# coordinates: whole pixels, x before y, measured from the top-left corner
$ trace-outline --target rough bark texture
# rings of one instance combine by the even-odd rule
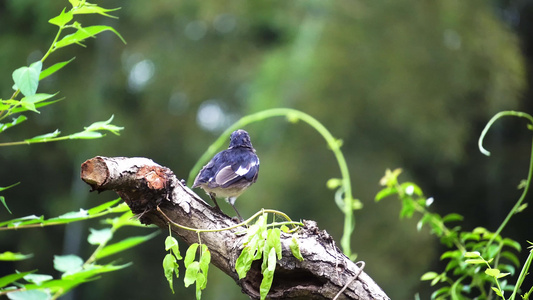
[[[229,227],[237,224],[234,220],[211,206],[178,180],[171,170],[161,166],[147,158],[103,157],[98,156],[83,163],[81,167],[81,178],[95,191],[113,190],[128,204],[134,214],[138,214],[143,224],[155,224],[164,230],[168,229],[167,217],[174,222],[191,228],[216,229]],[[298,261],[291,253],[289,246],[292,236],[282,233],[281,237],[283,258],[277,264],[274,279],[268,298],[273,299],[333,299],[344,286],[349,285],[337,299],[390,299],[364,271],[359,274],[359,267],[345,256],[336,246],[331,236],[325,231],[319,229],[314,221],[304,221],[305,226],[298,231],[300,248],[304,261]],[[202,243],[208,246],[211,253],[211,263],[234,279],[244,293],[255,299],[259,299],[259,287],[262,279],[260,263],[254,263],[245,278],[239,280],[235,268],[235,263],[242,249],[244,236],[236,233],[241,232],[246,228],[241,227],[231,230],[201,233]],[[173,226],[173,232],[184,240],[188,244],[198,242],[197,232],[181,229]],[[166,217],[157,211],[158,206]]]

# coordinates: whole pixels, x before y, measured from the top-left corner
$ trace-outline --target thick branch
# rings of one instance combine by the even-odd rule
[[[206,203],[192,191],[178,180],[171,170],[161,166],[146,158],[127,158],[121,157],[109,158],[99,156],[88,160],[82,164],[81,178],[96,191],[113,190],[129,205],[133,213],[140,215],[141,222],[145,224],[155,224],[164,230],[168,228],[168,218],[174,222],[190,228],[221,229],[233,226],[237,224],[234,220]],[[305,226],[298,231],[301,253],[305,260],[301,262],[292,256],[289,246],[292,235],[281,233],[283,259],[278,261],[272,286],[268,296],[272,299],[332,299],[344,286],[348,285],[338,299],[390,299],[364,271],[359,274],[359,267],[339,251],[329,233],[320,230],[314,221],[304,221]],[[201,240],[210,250],[213,264],[236,281],[244,293],[255,299],[259,299],[259,287],[262,279],[260,263],[254,263],[244,279],[239,280],[235,268],[235,263],[242,249],[243,235],[238,233],[243,232],[246,228],[240,227],[235,229],[201,233]],[[172,226],[173,232],[179,236],[188,244],[198,242],[198,236],[196,232]],[[165,216],[156,210],[158,206]]]

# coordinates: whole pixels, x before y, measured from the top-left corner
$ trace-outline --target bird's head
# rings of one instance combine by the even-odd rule
[[[243,147],[252,148],[253,150],[249,134],[244,130],[240,129],[233,132],[230,137],[230,143],[229,148]]]

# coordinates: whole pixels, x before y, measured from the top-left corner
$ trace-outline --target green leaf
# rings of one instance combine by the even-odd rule
[[[299,261],[303,261],[304,259],[300,251],[300,249],[298,241],[296,235],[293,235],[290,245],[289,244],[292,253],[294,257],[298,259]]]
[[[195,261],[191,262],[187,267],[186,265],[186,270],[184,278],[184,283],[185,287],[187,287],[194,283],[196,281],[197,275],[200,269],[199,262]]]
[[[0,187],[0,192],[6,190],[15,186],[21,183],[19,182],[16,183],[6,187]]]
[[[176,239],[171,236],[167,236],[166,240],[165,241],[165,250],[171,250],[175,257],[179,260],[183,259],[180,253],[179,249],[179,245]]]
[[[49,275],[45,274],[29,274],[25,276],[24,275],[24,279],[29,282],[34,283],[37,285],[41,285],[41,283],[48,281],[53,279],[53,277]]]
[[[111,124],[111,123],[114,117],[114,115],[113,115],[106,121],[102,121],[96,122],[87,127],[84,127],[84,128],[86,132],[97,131],[109,131],[116,135],[119,135],[119,131],[123,130],[124,128],[125,127],[121,127]]]
[[[476,251],[472,251],[474,252],[466,252],[464,255],[465,258],[474,258],[481,257],[480,252]]]
[[[54,45],[56,49],[68,46],[74,44],[79,44],[89,37],[93,37],[98,34],[105,31],[110,31],[114,33],[125,43],[125,41],[119,33],[113,28],[109,26],[99,25],[83,27],[80,26],[76,32],[65,36]]]
[[[19,291],[10,293],[7,295],[10,300],[47,300],[52,299],[50,292],[51,291],[45,290],[41,290],[33,289],[35,290],[31,290]]]
[[[500,273],[501,273],[499,269],[486,269],[485,271],[485,275],[486,273],[487,275],[492,277],[497,278]]]
[[[0,123],[0,132],[2,132],[13,126],[15,126],[27,120],[27,117],[23,116],[25,115],[20,115],[16,118],[13,118],[13,121],[10,123],[6,123],[4,124]]]
[[[157,231],[148,235],[131,237],[125,239],[119,242],[109,245],[105,247],[100,251],[96,255],[97,260],[98,259],[109,256],[111,255],[125,250],[147,241],[159,234],[159,232]]]
[[[81,132],[69,135],[69,139],[93,139],[100,138],[104,136],[102,133],[98,132],[93,132],[83,131]]]
[[[174,294],[173,283],[173,276],[175,272],[177,278],[179,274],[178,267],[178,265],[176,259],[172,254],[167,254],[164,259],[163,262],[164,273],[167,280],[171,289],[173,294]]]
[[[14,253],[9,251],[5,251],[7,252],[0,253],[0,261],[18,261],[28,259],[34,256],[32,255],[34,254],[30,254]]]
[[[5,226],[6,226],[10,228],[15,227],[15,228],[23,224],[29,223],[29,224],[41,222],[44,218],[43,216],[38,217],[34,215],[29,215],[31,216],[27,216],[14,219],[6,221],[0,222],[0,227]]]
[[[442,222],[446,223],[447,222],[458,221],[462,221],[464,217],[456,213],[452,213],[447,215],[442,218]]]
[[[266,299],[266,297],[271,287],[273,279],[275,269],[276,265],[276,252],[274,248],[272,248],[269,253],[268,256],[268,261],[266,270],[263,273],[263,278],[261,282],[260,289],[260,294],[261,300]]]
[[[199,245],[198,243],[194,243],[190,245],[186,252],[186,255],[184,261],[184,265],[186,268],[195,260],[196,254],[197,249]]]
[[[42,102],[34,103],[34,106],[36,109],[42,107],[55,103],[64,99],[58,99],[56,100],[44,101]],[[22,112],[27,111],[29,110],[21,106],[18,106],[11,111],[12,114]]]
[[[464,263],[471,264],[484,264],[487,262],[483,259],[468,259],[464,261],[466,262]]]
[[[0,288],[2,288],[13,282],[17,281],[18,280],[29,274],[36,272],[38,270],[32,270],[34,271],[23,272],[10,274],[2,277],[0,277]]]
[[[502,297],[503,297],[503,296],[500,290],[495,287],[491,287],[491,289],[495,292],[497,296]]]
[[[393,187],[385,187],[377,193],[375,197],[375,201],[377,202],[389,196],[397,194],[397,189]]]
[[[504,238],[503,240],[503,244],[506,246],[513,248],[519,252],[521,251],[521,247],[520,243],[517,242],[513,240],[508,238]]]
[[[109,12],[115,11],[120,9],[121,8],[110,9],[102,8],[98,6],[95,4],[87,3],[86,1],[85,5],[78,8],[74,10],[73,11],[74,14],[99,14],[108,17],[113,18],[117,18],[116,16],[110,15],[106,13]]]
[[[240,280],[241,279],[244,278],[251,267],[251,265],[254,259],[254,254],[252,249],[248,247],[245,247],[242,251],[237,260],[236,261],[235,268]]]
[[[89,236],[88,237],[88,242],[93,245],[101,245],[106,243],[112,238],[113,234],[113,232],[111,228],[105,228],[100,230],[92,229],[94,228],[89,228],[90,232],[91,232]]]
[[[115,205],[116,204],[122,200],[119,197],[118,199],[112,200],[102,204],[90,209],[87,211],[88,215],[94,215],[104,211],[105,210]]]
[[[38,86],[40,73],[42,68],[42,63],[39,59],[39,61],[33,63],[28,67],[22,67],[17,69],[12,73],[12,77],[15,84],[14,87],[15,90],[20,90],[24,96],[30,96],[35,94],[37,90]]]
[[[0,196],[0,201],[6,209],[7,210],[9,214],[13,214],[12,213],[7,205],[6,200],[5,202],[5,198],[4,196]]]
[[[50,23],[57,26],[62,27],[68,23],[73,19],[73,14],[71,11],[67,12],[65,12],[66,8],[64,8],[60,15],[53,18],[48,21]]]
[[[69,255],[57,256],[58,255],[54,256],[54,268],[59,271],[65,273],[72,273],[77,271],[81,269],[83,264],[83,260],[78,256],[74,255]]]
[[[520,262],[516,255],[515,254],[508,251],[503,251],[501,254],[501,256],[507,259],[513,263],[516,267],[518,267],[520,266]]]
[[[70,60],[57,63],[51,66],[44,70],[40,73],[39,80],[42,80],[53,74],[61,69],[69,63],[73,61],[75,58],[75,57],[71,59]]]
[[[61,132],[60,131],[56,129],[54,132],[49,133],[33,137],[33,138],[28,139],[24,140],[26,143],[45,142],[56,137],[60,135]]]
[[[423,281],[432,280],[438,276],[438,273],[434,272],[426,272],[426,273],[422,275],[420,280]]]
[[[279,228],[273,228],[268,230],[267,239],[267,243],[270,247],[275,249],[278,259],[281,259],[282,255],[281,251],[281,247],[280,234],[281,232]]]

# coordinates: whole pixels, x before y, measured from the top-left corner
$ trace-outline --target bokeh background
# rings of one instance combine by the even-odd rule
[[[399,220],[400,205],[396,199],[373,202],[386,168],[404,168],[401,179],[416,181],[434,201],[433,209],[442,214],[454,212],[464,215],[463,229],[482,226],[495,231],[519,195],[518,183],[526,177],[532,133],[525,129],[525,121],[511,118],[499,121],[487,136],[486,145],[493,155],[485,158],[477,149],[477,140],[484,125],[497,111],[511,109],[533,113],[531,82],[533,3],[525,0],[349,1],[246,1],[110,0],[97,3],[106,8],[122,7],[114,13],[119,20],[90,15],[79,18],[83,25],[107,24],[118,30],[127,41],[127,46],[110,32],[87,41],[87,47],[71,46],[52,55],[46,65],[76,57],[75,61],[40,84],[39,91],[58,94],[66,99],[30,116],[29,121],[2,134],[0,142],[15,141],[60,129],[65,134],[76,132],[95,121],[106,120],[114,113],[114,124],[126,127],[121,135],[90,141],[78,141],[0,148],[0,187],[20,181],[20,185],[3,193],[14,215],[0,209],[0,220],[34,214],[52,217],[70,211],[91,207],[117,197],[110,192],[96,195],[79,179],[80,163],[97,155],[150,157],[184,179],[199,157],[227,126],[249,113],[276,107],[297,108],[315,117],[344,142],[342,149],[349,165],[355,197],[361,199],[365,208],[356,212],[356,225],[351,247],[366,264],[366,271],[394,299],[430,298],[429,284],[418,280],[428,270],[442,271],[439,255],[445,249],[425,230],[416,232],[416,220]],[[243,217],[265,207],[284,211],[294,219],[314,219],[338,241],[342,234],[342,216],[325,181],[340,174],[336,161],[319,134],[304,123],[291,124],[280,117],[247,126],[262,163],[259,181],[236,202]],[[70,4],[66,1],[4,0],[0,2],[0,98],[7,99],[12,95],[12,70],[40,59],[55,35],[56,27],[46,22]],[[70,294],[70,299],[194,299],[194,288],[185,289],[180,278],[175,284],[176,294],[171,294],[160,264],[165,254],[163,234],[117,258],[119,263],[133,262],[133,266],[83,286]],[[0,276],[18,270],[39,269],[39,273],[57,274],[53,269],[53,254],[77,254],[87,259],[93,249],[86,240],[90,228],[102,228],[98,221],[54,227],[0,233],[0,250],[35,254],[34,258],[14,264],[0,264]],[[235,284],[213,267],[203,299],[247,299]],[[533,240],[530,208],[513,218],[504,234],[527,246],[526,240]],[[118,238],[149,233],[155,229],[131,228],[119,232]],[[232,214],[230,205],[222,204],[223,209]]]

